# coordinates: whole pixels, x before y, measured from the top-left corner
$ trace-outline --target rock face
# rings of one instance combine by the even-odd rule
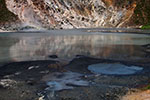
[[[134,12],[136,6],[136,2],[133,0],[84,0],[6,0],[7,8],[16,15],[17,15],[22,22],[28,25],[39,27],[48,28],[64,29],[69,28],[83,28],[102,27],[123,27],[130,19]]]

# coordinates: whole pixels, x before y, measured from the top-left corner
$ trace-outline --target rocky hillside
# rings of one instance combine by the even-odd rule
[[[129,24],[127,25],[150,25],[150,0],[137,0],[137,7],[136,7],[133,15],[131,19],[130,20]]]
[[[42,27],[50,29],[53,28],[59,29],[72,28],[78,28],[109,27],[134,27],[144,25],[146,25],[150,23],[150,0],[35,0],[5,0],[8,9],[16,15],[24,24],[37,27]],[[1,4],[4,4],[4,0],[1,0],[0,7],[4,7],[0,11],[1,18],[0,21],[7,21],[4,16],[9,16],[8,19],[12,19],[12,17],[16,17],[14,15],[6,10],[6,7]]]
[[[16,25],[17,22],[19,25],[20,22],[17,16],[8,10],[6,6],[5,0],[0,0],[0,32],[1,30],[1,29],[5,31],[5,30],[9,30],[13,28],[12,27],[16,28],[17,23]]]
[[[0,17],[1,15],[0,20],[1,23],[4,22],[11,20],[13,20],[16,16],[6,8],[5,1],[4,0],[0,0]]]

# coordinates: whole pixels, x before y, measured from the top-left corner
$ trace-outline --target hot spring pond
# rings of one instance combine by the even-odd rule
[[[42,31],[2,32],[0,34],[0,86],[7,89],[0,89],[0,99],[5,100],[16,100],[17,97],[21,100],[30,100],[32,97],[32,100],[92,100],[87,98],[91,98],[94,100],[112,100],[116,100],[126,94],[129,88],[136,88],[139,86],[148,84],[150,77],[150,35],[142,31],[137,31],[132,32],[128,30],[119,30],[89,29],[76,29],[72,30],[60,30]],[[7,97],[8,93],[13,96],[8,96]],[[108,97],[108,93],[110,94]]]

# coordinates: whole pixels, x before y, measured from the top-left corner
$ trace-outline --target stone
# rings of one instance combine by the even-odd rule
[[[47,57],[55,59],[59,57],[56,55],[50,55]]]

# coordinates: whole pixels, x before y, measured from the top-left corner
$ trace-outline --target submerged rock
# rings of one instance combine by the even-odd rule
[[[58,56],[56,55],[50,55],[47,57],[54,59],[58,58]]]
[[[99,63],[101,64],[96,64],[90,65],[88,66],[88,70],[89,70],[94,73],[98,74],[102,74],[115,75],[126,75],[135,74],[135,73],[143,70],[143,68],[138,66],[127,66],[122,64],[116,63],[107,64],[105,63]]]

